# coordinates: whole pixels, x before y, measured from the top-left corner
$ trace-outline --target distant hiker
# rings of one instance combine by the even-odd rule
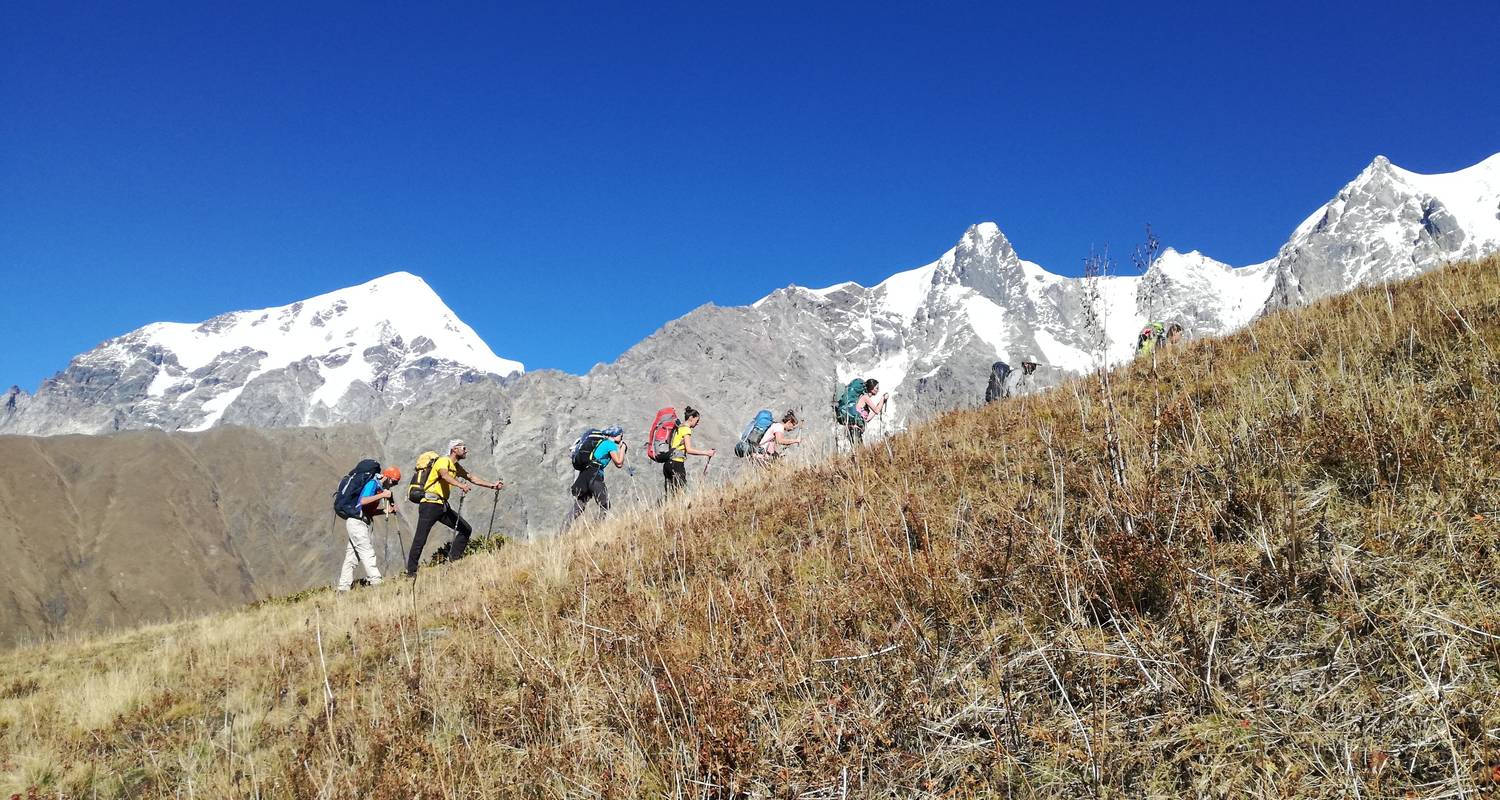
[[[801,443],[801,439],[789,436],[800,427],[800,422],[793,410],[787,410],[779,422],[772,424],[761,438],[755,457],[758,463],[766,464],[780,457],[784,448],[796,445]]]
[[[686,472],[685,459],[689,456],[705,456],[711,458],[717,453],[714,448],[699,450],[692,447],[691,441],[693,430],[701,420],[701,413],[689,405],[684,410],[682,421],[678,424],[671,437],[669,459],[663,463],[663,471],[666,495],[671,496],[686,488]]]
[[[1168,346],[1175,346],[1180,344],[1183,332],[1183,326],[1174,322],[1168,326],[1164,344]]]
[[[1153,354],[1157,346],[1165,337],[1165,326],[1159,322],[1149,322],[1141,331],[1138,336],[1136,357],[1147,357]]]
[[[422,552],[432,526],[439,522],[455,531],[455,536],[449,547],[448,560],[455,561],[461,558],[472,534],[472,528],[449,504],[452,489],[456,487],[466,496],[476,485],[499,491],[504,485],[503,481],[486,482],[470,474],[460,463],[468,454],[468,447],[462,440],[456,439],[449,443],[447,454],[431,462],[426,480],[422,487],[423,494],[418,506],[418,518],[406,564],[406,577],[415,577]]]
[[[834,397],[833,406],[835,422],[843,427],[851,445],[857,446],[862,443],[863,434],[868,421],[883,410],[887,397],[883,394],[878,402],[873,400],[874,394],[878,389],[878,380],[854,378],[842,392]]]
[[[996,361],[992,366],[985,394],[985,402],[989,403],[1010,396],[1010,388],[1007,381],[1012,371],[1010,366],[1003,361]]]
[[[570,493],[574,499],[573,509],[561,528],[565,532],[584,511],[590,498],[594,500],[606,514],[609,507],[608,493],[603,471],[611,463],[617,468],[623,467],[625,451],[622,427],[612,426],[601,430],[588,430],[575,443],[572,457],[574,466],[578,474],[570,488]]]
[[[364,483],[359,495],[360,514],[345,519],[348,544],[336,588],[336,592],[348,592],[352,587],[356,562],[361,565],[370,586],[382,583],[383,577],[376,563],[371,534],[373,517],[395,513],[395,497],[390,488],[401,481],[401,471],[395,466],[385,468],[380,474]],[[382,508],[381,500],[389,500],[388,504]]]
[[[852,444],[862,444],[863,434],[869,422],[883,412],[885,406],[888,399],[888,393],[881,393],[878,401],[874,399],[879,387],[878,381],[872,378],[864,381],[863,391],[856,402],[855,410],[860,419],[858,425],[849,427]]]
[[[1175,322],[1168,326],[1160,322],[1150,322],[1142,330],[1138,337],[1137,350],[1137,357],[1151,356],[1159,347],[1174,346],[1180,343],[1183,330],[1183,326]]]
[[[1030,393],[1034,389],[1035,374],[1039,364],[1034,357],[1028,356],[1021,364],[1020,375],[1011,374],[1008,389],[1008,396],[1024,395]]]

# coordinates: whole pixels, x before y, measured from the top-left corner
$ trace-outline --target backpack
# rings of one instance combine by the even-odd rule
[[[429,473],[433,464],[440,456],[436,451],[425,451],[417,457],[411,480],[408,489],[408,501],[414,503],[421,502],[425,495],[425,489],[429,481]]]
[[[1150,322],[1143,328],[1138,337],[1137,355],[1145,355],[1154,351],[1156,345],[1165,339],[1165,326],[1160,322]]]
[[[858,413],[857,406],[859,399],[864,393],[864,379],[854,378],[847,386],[841,394],[835,396],[833,402],[833,409],[835,420],[838,424],[856,427],[863,430],[866,420]]]
[[[736,456],[743,457],[755,452],[765,434],[774,422],[774,415],[770,410],[764,409],[757,413],[744,430],[734,449]]]
[[[373,459],[363,459],[340,481],[337,490],[333,493],[334,501],[333,506],[335,514],[341,519],[361,518],[365,516],[360,505],[360,494],[367,483],[380,473],[381,467],[379,462]]]
[[[647,457],[658,463],[666,462],[671,457],[671,441],[679,423],[674,408],[668,407],[658,411],[649,429],[648,440],[646,450]]]
[[[592,457],[594,451],[605,438],[602,429],[588,428],[583,433],[573,444],[570,450],[570,460],[574,469],[580,471],[588,469],[596,464]]]
[[[987,403],[1007,396],[1006,380],[1012,371],[1011,367],[1003,361],[996,361],[992,366],[991,373],[985,394],[985,399]]]

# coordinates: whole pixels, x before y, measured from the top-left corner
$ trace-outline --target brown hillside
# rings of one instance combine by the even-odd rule
[[[1500,258],[1262,318],[1245,331],[1036,396],[957,413],[839,460],[772,473],[653,512],[620,517],[561,542],[515,547],[337,602],[327,596],[90,641],[23,649],[0,657],[0,790],[94,796],[419,797],[1455,797],[1495,791],[1500,774],[1500,390]]]
[[[196,434],[136,432],[105,436],[26,437],[0,436],[0,549],[7,553],[4,585],[0,589],[0,647],[70,633],[93,632],[221,610],[333,581],[342,555],[343,539],[336,535],[328,511],[331,476],[341,475],[373,447],[373,436],[364,428],[261,430],[227,427]]]

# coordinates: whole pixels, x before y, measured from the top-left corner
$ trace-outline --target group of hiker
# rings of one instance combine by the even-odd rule
[[[472,527],[461,515],[462,498],[477,486],[499,491],[505,485],[502,480],[486,481],[469,473],[462,464],[469,451],[463,439],[449,441],[446,455],[428,451],[419,457],[406,495],[417,508],[417,520],[411,544],[405,555],[405,577],[415,578],[424,547],[434,525],[441,524],[455,531],[446,553],[447,561],[462,559],[472,535]],[[397,466],[382,468],[377,461],[366,459],[346,476],[335,494],[335,514],[344,520],[347,545],[336,589],[344,593],[352,587],[355,565],[363,567],[368,585],[380,584],[384,580],[375,559],[372,532],[375,519],[396,513],[394,488],[404,477]],[[573,444],[569,457],[577,473],[568,490],[574,502],[561,527],[565,532],[593,501],[605,513],[610,507],[606,470],[624,468],[628,448],[620,425],[587,429]],[[703,418],[699,410],[687,405],[680,416],[670,407],[658,411],[648,431],[646,457],[662,466],[664,499],[686,489],[688,457],[706,458],[704,473],[718,449],[695,447],[692,436]],[[735,455],[764,467],[802,441],[796,433],[802,423],[795,411],[786,411],[778,421],[770,410],[762,409],[745,428],[734,448]],[[867,424],[884,412],[889,398],[876,379],[855,379],[833,397],[833,418],[851,445],[861,445]],[[1181,341],[1183,325],[1153,322],[1144,327],[1136,341],[1136,356],[1143,357]],[[1006,381],[1012,370],[1003,362],[993,364],[986,402],[1010,394]],[[1022,362],[1022,375],[1030,376],[1040,364],[1031,357]],[[460,494],[458,508],[449,503],[456,488]]]
[[[605,474],[609,467],[623,468],[627,449],[622,427],[613,425],[604,429],[587,428],[572,445],[570,457],[577,474],[569,490],[574,503],[561,528],[564,532],[583,514],[591,500],[605,513],[610,506]],[[693,443],[693,433],[702,420],[701,411],[687,405],[680,416],[670,407],[659,410],[649,428],[646,449],[647,458],[662,465],[664,498],[670,498],[685,489],[687,484],[687,458],[694,456],[706,458],[704,471],[717,453],[717,448],[698,449]],[[749,459],[758,466],[768,465],[802,440],[796,434],[802,423],[795,411],[788,410],[778,420],[770,410],[762,408],[746,426],[734,448],[735,456]],[[833,401],[834,418],[852,444],[861,444],[866,424],[884,411],[889,395],[880,391],[876,379],[854,379]]]
[[[417,506],[417,520],[410,549],[406,552],[404,577],[415,578],[422,553],[433,526],[439,523],[455,531],[454,539],[447,545],[446,558],[451,561],[462,558],[472,536],[472,527],[460,514],[463,498],[477,486],[499,491],[505,484],[502,480],[486,481],[471,474],[461,463],[468,455],[468,446],[462,439],[449,441],[446,456],[430,450],[419,455],[406,497]],[[376,460],[366,458],[347,474],[334,494],[335,515],[344,520],[347,543],[336,592],[348,592],[353,585],[355,565],[362,567],[367,585],[379,585],[384,578],[375,559],[372,531],[376,518],[397,514],[394,488],[402,480],[402,472],[396,465],[382,468]],[[449,503],[455,488],[460,494],[459,507],[455,508]]]
[[[1146,357],[1152,355],[1157,349],[1176,345],[1180,343],[1184,330],[1183,326],[1176,322],[1166,324],[1154,321],[1148,323],[1142,330],[1137,338],[1136,349],[1136,357]]]

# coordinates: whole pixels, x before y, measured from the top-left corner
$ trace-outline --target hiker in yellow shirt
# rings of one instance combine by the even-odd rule
[[[692,446],[692,432],[701,420],[701,413],[689,405],[684,410],[682,421],[674,431],[670,440],[670,455],[667,461],[663,463],[663,471],[666,495],[671,496],[686,488],[686,475],[685,460],[687,456],[705,456],[710,458],[717,452],[714,448],[699,450]]]
[[[501,481],[487,482],[470,474],[460,463],[468,454],[467,445],[459,438],[449,443],[448,455],[439,458],[432,464],[423,488],[423,496],[418,505],[418,519],[411,548],[408,554],[405,575],[415,577],[421,555],[432,526],[439,522],[455,531],[448,558],[454,562],[462,557],[472,532],[471,526],[449,504],[452,488],[457,487],[464,496],[477,485],[499,491],[505,484]]]

